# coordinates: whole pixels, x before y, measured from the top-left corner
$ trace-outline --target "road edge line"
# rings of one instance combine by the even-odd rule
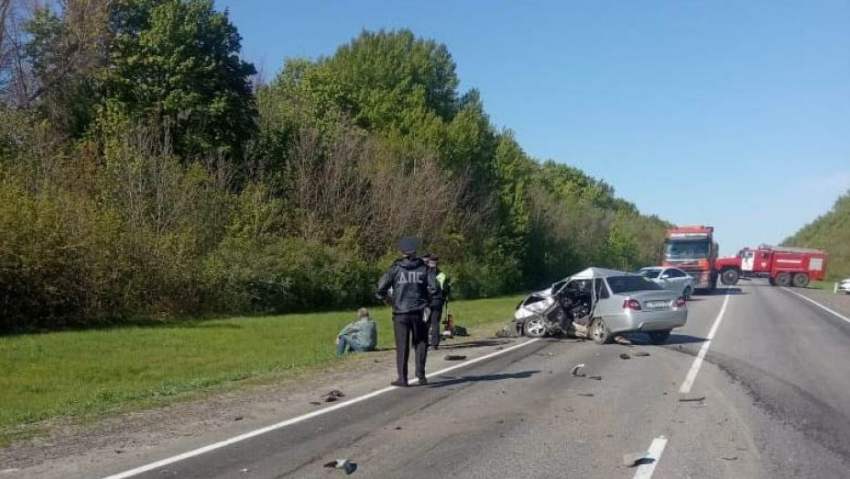
[[[347,401],[338,403],[332,406],[288,419],[283,421],[235,436],[228,439],[211,444],[122,472],[104,477],[104,479],[124,479],[168,465],[173,464],[197,456],[276,430],[320,416],[367,400],[393,390],[401,388],[391,386],[377,390]],[[541,338],[534,338],[513,346],[484,355],[464,362],[426,375],[426,378],[442,374],[477,363],[520,348],[538,341]],[[415,379],[410,383],[416,383],[419,379]]]
[[[727,293],[720,311],[713,324],[709,332],[705,342],[702,346],[697,356],[694,360],[679,391],[680,395],[689,393],[695,381],[702,364],[705,356],[724,316],[731,296]]]
[[[650,479],[659,461],[668,441],[666,437],[662,435],[653,439],[653,440],[648,451],[649,453],[647,457],[653,459],[651,463],[639,465],[637,471],[635,472],[634,479]]]
[[[850,323],[850,319],[826,306],[804,295],[785,287],[782,287],[783,290],[791,293],[809,302],[830,313],[848,323]]]

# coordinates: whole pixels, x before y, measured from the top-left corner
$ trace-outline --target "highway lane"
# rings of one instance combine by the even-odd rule
[[[668,346],[649,346],[636,335],[634,348],[547,338],[431,379],[431,385],[387,391],[358,403],[202,454],[146,471],[132,477],[235,478],[331,477],[342,472],[321,467],[336,458],[350,458],[359,464],[354,477],[597,477],[612,478],[651,477],[659,478],[850,477],[850,400],[850,378],[844,366],[850,345],[850,325],[787,292],[756,281],[691,301],[688,325],[672,335]],[[703,401],[681,402],[679,391],[725,301],[727,308],[692,386],[691,396],[705,396]],[[653,442],[666,445],[654,465],[631,468],[622,465],[622,454],[647,450]],[[100,472],[80,477],[102,477],[144,465],[133,459]],[[588,374],[603,376],[599,381],[571,376],[570,369],[582,362]],[[148,462],[186,452],[182,450],[160,450],[147,455]],[[470,358],[485,353],[469,349]],[[648,358],[634,355],[638,351],[649,352]]]

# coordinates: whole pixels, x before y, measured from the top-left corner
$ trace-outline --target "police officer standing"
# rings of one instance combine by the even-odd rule
[[[399,241],[398,248],[403,254],[402,258],[394,262],[388,270],[379,280],[377,291],[378,298],[386,302],[391,287],[392,291],[393,324],[397,356],[397,379],[390,384],[395,386],[408,387],[408,364],[411,342],[415,350],[415,362],[416,374],[421,385],[427,384],[425,373],[425,366],[428,344],[428,326],[423,315],[433,295],[437,294],[437,284],[434,271],[428,268],[422,260],[414,255],[422,242],[418,238],[406,237]]]
[[[428,255],[427,261],[429,268],[433,273],[437,282],[437,292],[432,297],[429,306],[429,343],[435,350],[439,349],[440,337],[440,323],[444,305],[448,298],[449,288],[448,276],[439,269],[439,258],[435,255]]]

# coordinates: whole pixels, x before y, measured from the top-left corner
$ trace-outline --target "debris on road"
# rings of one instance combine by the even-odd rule
[[[615,337],[614,340],[617,344],[628,346],[632,346],[632,342],[629,339],[625,337],[620,335]]]
[[[596,380],[600,381],[602,380],[602,376],[596,375],[592,375],[594,376],[588,376],[587,379],[592,380]]]
[[[654,462],[654,458],[651,457],[651,454],[648,450],[643,452],[633,453],[624,454],[623,458],[623,462],[624,466],[629,467],[635,467],[644,464],[648,464]]]
[[[703,395],[682,395],[678,398],[679,402],[699,402],[705,400],[705,396]]]
[[[396,425],[395,430],[402,430],[402,427],[401,426],[397,426]]]
[[[335,396],[327,396],[324,401],[328,403],[338,401],[339,398]]]
[[[244,417],[240,415],[239,416],[235,416],[233,419],[233,421],[240,421],[244,419]]]
[[[245,473],[251,472],[249,468],[244,468],[239,471],[244,474]]]
[[[332,390],[325,396],[330,396],[340,398],[345,397],[345,394],[342,392],[338,390]]]
[[[495,333],[495,337],[500,338],[505,338],[512,337],[516,335],[514,331],[510,328],[508,326],[504,326],[499,330]]]
[[[630,355],[627,353],[622,353],[619,355],[620,359],[626,360],[631,359]]]
[[[452,361],[458,361],[463,360],[467,358],[467,356],[463,355],[447,355],[446,357],[445,355],[445,360]]]
[[[579,393],[579,396],[584,397],[594,397],[594,394],[592,393]]]
[[[326,468],[334,468],[342,470],[347,474],[351,474],[357,470],[357,464],[349,459],[337,459],[337,460],[329,462],[323,465]]]
[[[319,406],[320,405],[323,403],[316,401],[311,401],[310,404]]]
[[[580,377],[584,377],[587,375],[585,374],[580,372],[580,369],[584,368],[585,364],[582,363],[577,365],[572,368],[571,373],[573,376]]]
[[[639,351],[634,353],[635,356],[646,357],[650,356],[650,353],[643,351]]]
[[[738,459],[738,457],[736,456],[732,456],[728,457],[722,457],[720,458],[726,461],[734,461]]]

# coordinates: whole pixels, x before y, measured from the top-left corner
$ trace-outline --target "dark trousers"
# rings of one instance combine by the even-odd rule
[[[408,375],[408,362],[410,354],[411,342],[415,351],[415,366],[417,376],[424,375],[428,343],[428,325],[423,321],[423,311],[393,314],[393,321],[397,358],[398,378],[407,381]]]
[[[440,332],[440,324],[444,303],[440,302],[436,302],[431,304],[429,312],[429,343],[432,347],[439,346],[441,337]]]

